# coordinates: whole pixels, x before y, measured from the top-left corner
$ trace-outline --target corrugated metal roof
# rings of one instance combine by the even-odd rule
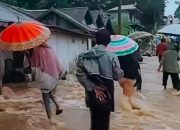
[[[80,28],[90,33],[90,32],[94,32],[96,31],[90,28],[86,25],[78,21],[69,15],[64,13],[61,11],[57,9],[53,8],[50,9],[45,13],[38,18],[39,19],[43,18],[44,16],[51,12],[53,12],[64,18],[69,21],[73,23]]]
[[[101,16],[103,21],[104,25],[106,25],[109,19],[109,17],[107,16]]]
[[[90,11],[93,21],[93,23],[95,23],[98,17],[99,14],[100,16],[100,12],[97,10],[92,10],[94,11]]]
[[[72,8],[58,8],[58,10],[70,16],[80,22],[84,22],[83,21],[88,10],[88,7],[74,7]]]
[[[131,4],[129,5],[122,5],[121,8],[122,11],[129,10],[136,10],[140,12],[142,12],[138,9],[137,8],[135,4]],[[118,7],[114,7],[114,8],[108,10],[108,12],[118,11]]]
[[[8,5],[1,2],[0,3],[0,21],[9,22],[18,22],[18,18],[19,16],[19,20],[22,21],[37,21],[35,20],[34,19],[29,17],[22,13],[12,8],[10,8],[12,7]]]
[[[36,10],[29,10],[21,8],[18,8],[19,10],[32,17],[36,19],[37,18],[43,14],[44,13],[48,11],[48,9]]]

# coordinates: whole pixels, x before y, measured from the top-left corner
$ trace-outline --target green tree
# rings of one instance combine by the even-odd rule
[[[180,18],[180,5],[176,10],[174,15],[176,16],[174,17]]]
[[[165,6],[165,0],[155,0],[157,1],[151,0],[136,0],[137,4],[137,6],[143,13],[142,21],[144,25],[146,25],[154,23],[156,21],[158,21],[159,22],[164,14]]]
[[[69,0],[70,4],[71,2],[73,6],[87,6],[91,9],[98,9],[100,8],[106,10],[114,7],[118,5],[119,0]],[[133,4],[137,1],[134,0],[122,0],[122,4]]]
[[[38,9],[54,7],[60,8],[63,7],[71,7],[87,6],[91,9],[93,10],[102,8],[101,9],[105,10],[105,11],[118,5],[119,0],[0,0],[3,2],[7,3],[11,5],[17,6],[29,9]],[[141,20],[143,25],[147,26],[152,25],[156,25],[161,21],[162,17],[164,14],[165,4],[166,0],[126,0],[122,0],[122,4],[132,4],[137,3],[137,7],[142,11],[142,18]],[[177,9],[176,14],[178,16],[179,11]]]
[[[41,1],[38,6],[40,7],[38,8],[48,8],[53,7],[62,8],[71,7],[71,2],[70,4],[69,0],[41,0]]]
[[[28,9],[40,9],[44,8],[57,7],[70,7],[71,5],[72,4],[68,3],[68,0],[1,0],[1,2],[7,3],[7,4],[20,7]]]
[[[129,22],[127,21],[122,21],[122,25],[121,32],[122,35],[126,35],[126,36],[130,34],[133,30],[129,25]],[[112,22],[115,33],[118,34],[118,20],[115,20]]]
[[[100,9],[105,9],[105,10],[110,8],[108,7],[114,7],[116,2],[116,0],[68,0],[70,1],[68,2],[73,4],[71,5],[76,7],[77,6],[88,6],[90,9],[95,10],[102,8]]]

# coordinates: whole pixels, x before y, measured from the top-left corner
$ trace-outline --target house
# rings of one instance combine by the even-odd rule
[[[109,15],[103,13],[102,15],[101,13],[101,15],[103,22],[105,28],[111,32],[111,34],[114,34],[114,31],[111,19]]]
[[[1,2],[0,3],[0,8],[1,12],[0,19],[0,32],[5,28],[14,22],[21,21],[36,21],[36,20],[29,17],[24,14],[20,13],[20,12],[13,9],[8,5]],[[0,74],[1,76],[4,72],[4,59],[9,58],[13,59],[13,53],[11,52],[4,51],[0,50]]]
[[[50,29],[52,33],[48,42],[48,43],[55,51],[61,63],[64,70],[66,71],[70,71],[74,69],[76,63],[75,62],[78,55],[80,53],[85,51],[91,47],[91,39],[93,36],[94,31],[92,30],[87,26],[74,19],[70,16],[63,13],[56,9],[52,8],[45,11],[45,10],[42,11],[43,13],[38,15],[35,13],[37,18],[36,19],[36,20],[29,16],[30,15],[34,14],[29,12],[30,14],[22,13],[22,11],[19,11],[13,7],[7,5],[2,3],[0,3],[1,14],[5,14],[5,16],[11,16],[13,17],[8,17],[0,16],[0,21],[2,21],[1,26],[1,27],[6,25],[6,26],[10,25],[7,23],[12,22],[17,22],[16,17],[19,16],[20,20],[36,21],[37,20],[45,24]],[[0,54],[1,56],[2,68],[4,68],[4,62],[3,62],[5,58],[13,58],[13,53],[11,52],[5,52],[1,51]],[[32,12],[35,12],[34,9]],[[39,9],[38,12],[41,12]],[[1,73],[3,73],[2,70]]]
[[[101,28],[105,27],[104,26],[103,19],[102,18],[99,10],[93,10],[91,11],[90,11],[93,21],[93,23],[92,23],[95,27],[96,29]]]
[[[52,33],[48,41],[48,44],[54,49],[57,56],[62,65],[63,69],[66,71],[72,71],[76,65],[75,61],[77,57],[81,52],[85,51],[91,47],[91,38],[93,37],[94,31],[85,24],[82,22],[87,22],[83,19],[86,15],[86,9],[83,14],[84,15],[77,15],[77,20],[67,14],[70,13],[71,9],[64,9],[67,11],[60,11],[60,9],[50,8],[51,9],[35,10],[31,10],[21,9],[21,11],[26,13],[28,15],[43,23],[50,29]]]
[[[15,22],[27,20],[32,21],[36,21],[36,20],[30,17],[29,17],[26,15],[18,11],[13,9],[14,8],[10,8],[12,7],[8,5],[1,2],[0,3],[0,8],[1,12],[0,19],[1,22]]]
[[[70,16],[59,10],[54,8],[50,8],[50,9],[41,15],[36,18],[39,21],[45,24],[50,29],[52,33],[49,40],[48,39],[48,44],[54,49],[58,58],[61,63],[64,70],[67,71],[73,71],[76,65],[76,61],[77,57],[80,53],[85,51],[91,47],[91,37],[92,39],[94,32],[95,34],[94,30],[93,30],[84,24]]]
[[[43,14],[49,10],[47,9],[34,10],[30,10],[18,7],[15,7],[13,8],[21,12],[22,13],[26,14],[26,15],[31,17],[35,19],[42,15]]]
[[[74,8],[63,8],[59,9],[51,8],[47,10],[46,11],[45,9],[43,14],[35,18],[39,21],[47,25],[51,30],[52,34],[48,42],[49,45],[53,47],[59,59],[62,63],[63,68],[68,71],[72,71],[74,68],[76,63],[75,62],[79,53],[80,53],[92,47],[92,43],[94,40],[94,35],[98,28],[100,28],[104,27],[104,22],[99,12],[95,11],[90,12],[87,7],[78,7]],[[107,28],[108,29],[112,32],[113,30],[110,18],[105,21]],[[39,10],[38,12],[42,12],[43,10],[41,11]],[[31,14],[33,13],[28,13]],[[94,25],[93,27],[91,26]]]
[[[128,5],[122,5],[121,8],[121,14],[122,22],[130,23],[128,24],[135,30],[140,30],[144,27],[141,24],[140,17],[141,19],[142,13],[138,8],[137,8],[135,4],[132,4]],[[109,14],[110,12],[111,18],[113,21],[115,20],[118,20],[118,7],[114,7],[114,8],[108,10]]]
[[[109,27],[110,28],[106,28],[106,26],[104,24],[103,19],[101,13],[103,12],[100,10],[89,10],[89,8],[87,7],[75,7],[71,8],[59,8],[58,10],[72,17],[76,20],[92,29],[96,31],[97,30],[103,28],[105,28],[109,30],[110,32],[114,32],[113,28]],[[111,19],[109,17],[109,19],[108,25],[110,21],[111,23]]]
[[[71,17],[79,22],[84,25],[87,26],[95,31],[101,28],[105,28],[109,30],[110,32],[114,32],[113,28],[111,27],[112,23],[111,22],[110,24],[111,20],[109,17],[108,24],[108,28],[106,28],[102,19],[103,19],[101,14],[102,12],[103,11],[95,10],[90,11],[88,7],[74,7],[72,8],[61,8],[55,9]],[[36,19],[41,15],[49,11],[47,10],[49,9],[34,10],[30,10],[17,7],[14,7],[17,9],[23,13],[24,13],[29,16],[35,19]],[[104,11],[103,13],[105,14]]]
[[[38,10],[29,10],[17,7],[6,5],[5,4],[5,8],[9,8],[9,12],[16,12],[21,16],[28,18],[30,18],[26,20],[36,20],[46,25],[51,31],[52,32],[50,37],[47,43],[54,49],[57,56],[62,65],[63,69],[66,71],[73,71],[76,65],[76,60],[79,53],[83,52],[92,47],[92,40],[94,39],[94,35],[96,31],[100,28],[104,27],[113,32],[111,21],[109,17],[102,17],[100,12],[98,11],[89,11],[88,7],[65,8],[60,8],[56,9],[54,8]],[[12,18],[16,17],[16,13]]]
[[[92,17],[88,8],[89,7],[76,7],[72,8],[59,8],[55,10],[58,11],[62,12],[62,13],[67,15],[71,17],[81,23],[85,25],[91,25],[93,22]],[[49,9],[34,10],[30,10],[17,7],[15,7],[15,8],[28,15],[29,16],[30,16],[36,19],[41,15],[49,11]]]
[[[81,23],[86,25],[90,25],[93,24],[93,20],[88,7],[75,7],[71,8],[58,8],[57,10],[61,11],[62,12],[65,14],[66,14],[70,16]]]

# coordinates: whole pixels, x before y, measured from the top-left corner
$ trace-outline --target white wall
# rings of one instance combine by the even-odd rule
[[[49,45],[53,48],[64,70],[70,71],[74,69],[76,67],[76,63],[75,62],[78,55],[82,52],[86,51],[88,48],[88,46],[91,47],[92,43],[91,39],[86,38],[82,37],[78,36],[80,37],[65,34],[56,32],[52,32],[52,34],[49,39],[48,44]],[[13,59],[12,58],[12,52],[0,51],[0,74],[1,76],[4,72],[4,59],[9,58]]]
[[[64,70],[71,71],[76,67],[76,63],[75,62],[78,55],[82,52],[86,51],[88,48],[88,38],[84,38],[79,36],[79,37],[77,36],[69,35],[57,32],[52,32],[50,39],[49,39],[48,43],[55,51],[56,55],[57,55],[60,62]],[[90,42],[89,44],[91,44]]]

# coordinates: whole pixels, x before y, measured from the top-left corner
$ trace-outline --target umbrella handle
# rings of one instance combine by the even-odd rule
[[[18,23],[20,23],[20,19],[18,15],[17,17],[18,21]]]

